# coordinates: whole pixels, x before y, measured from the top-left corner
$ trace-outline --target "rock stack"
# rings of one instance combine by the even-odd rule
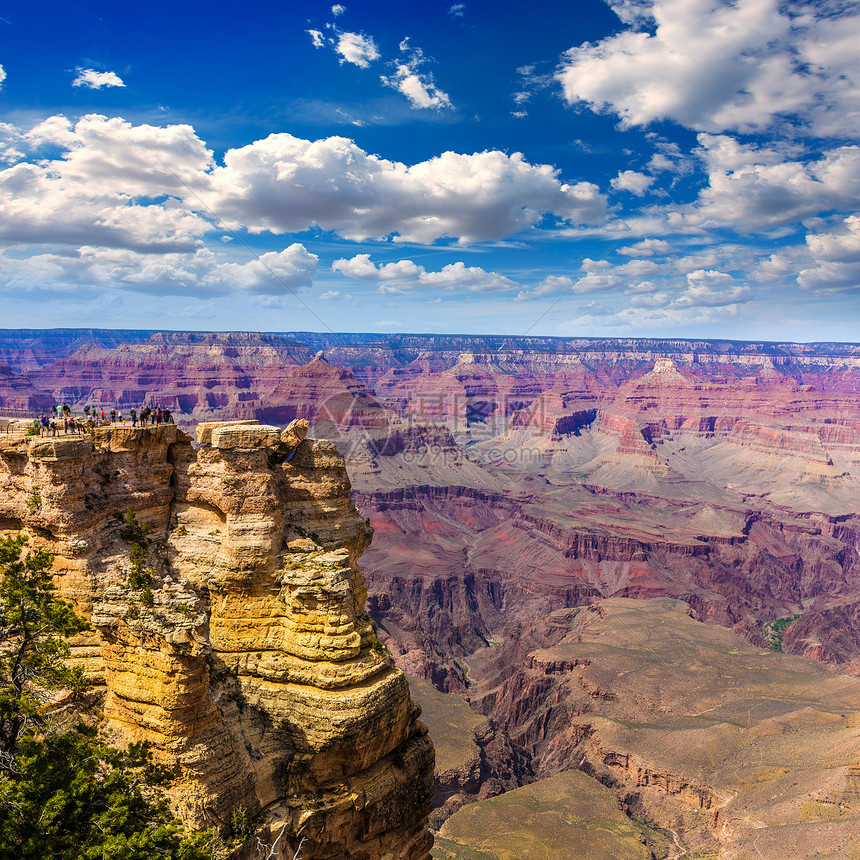
[[[170,795],[178,814],[193,828],[213,827],[228,835],[236,810],[274,838],[283,830],[282,849],[302,842],[302,860],[427,860],[432,841],[426,826],[433,786],[433,748],[402,673],[393,667],[364,610],[366,588],[357,563],[373,532],[352,504],[344,461],[330,442],[306,438],[307,424],[299,420],[285,430],[248,421],[198,425],[198,445],[174,426],[97,429],[90,440],[8,438],[0,450],[0,532],[27,531],[33,544],[53,551],[59,592],[91,619],[94,631],[79,638],[74,653],[95,680],[105,682],[105,729],[118,745],[137,740],[151,740],[156,757],[177,773]]]

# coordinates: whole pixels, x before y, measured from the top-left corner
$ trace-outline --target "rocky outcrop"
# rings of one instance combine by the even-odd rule
[[[288,843],[305,838],[302,856],[319,860],[426,860],[431,842],[427,826],[433,782],[433,747],[401,672],[393,667],[364,609],[367,591],[357,563],[373,532],[351,503],[345,463],[331,443],[304,437],[308,426],[296,422],[284,433],[271,425],[224,423],[200,428],[201,448],[175,426],[98,428],[92,436],[48,438],[12,436],[0,448],[0,531],[29,531],[34,543],[56,553],[55,570],[60,592],[90,618],[94,629],[75,643],[74,657],[106,685],[105,730],[118,743],[146,739],[176,776],[170,797],[188,825],[229,831],[232,811],[240,807],[272,833],[285,826]]]

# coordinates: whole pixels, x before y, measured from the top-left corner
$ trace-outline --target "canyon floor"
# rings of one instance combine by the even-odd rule
[[[180,425],[216,418],[278,422],[307,417],[315,437],[332,439],[347,459],[353,499],[376,533],[361,561],[369,592],[368,610],[397,665],[407,673],[437,746],[435,853],[438,858],[626,857],[800,860],[807,857],[860,858],[860,502],[860,346],[849,344],[754,344],[735,342],[287,334],[5,332],[0,344],[0,412],[48,409],[51,401],[133,406],[155,401],[172,409]]]

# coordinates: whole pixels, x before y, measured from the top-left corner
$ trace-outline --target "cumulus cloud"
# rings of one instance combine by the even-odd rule
[[[125,247],[149,251],[189,250],[200,245],[204,234],[214,228],[215,212],[229,229],[247,229],[251,232],[291,233],[317,227],[355,240],[392,237],[397,241],[430,243],[447,236],[463,243],[500,239],[542,223],[599,223],[605,216],[606,201],[592,183],[563,184],[552,166],[528,163],[521,154],[492,151],[468,155],[450,152],[410,166],[371,155],[346,138],[335,137],[312,142],[281,133],[225,153],[222,167],[189,125],[134,125],[118,118],[88,115],[73,124],[63,117],[51,117],[24,133],[0,134],[9,141],[10,153],[30,149],[31,157],[0,170],[0,239],[11,242]],[[61,155],[45,159],[38,156],[43,147],[61,148]]]
[[[341,57],[340,63],[348,62],[362,68],[368,68],[371,62],[379,59],[380,55],[378,48],[372,38],[359,33],[343,32],[338,34],[335,50]]]
[[[331,7],[332,16],[337,17],[346,12],[346,7],[340,4],[336,4]]]
[[[676,307],[722,307],[747,301],[751,294],[751,290],[748,286],[738,283],[729,273],[713,270],[698,270],[687,274],[687,287],[684,291],[672,304]]]
[[[311,36],[312,43],[315,48],[320,48],[324,47],[326,42],[324,35],[320,30],[314,29],[310,29],[306,32]]]
[[[578,295],[599,292],[608,292],[622,287],[625,282],[623,277],[612,271],[610,264],[602,264],[586,259],[583,263],[582,269],[587,270],[585,274],[576,278],[569,276],[547,276],[535,287],[518,293],[515,301],[523,301],[536,299],[568,293]]]
[[[702,190],[695,205],[683,211],[683,219],[688,226],[730,225],[737,229],[767,229],[776,225],[787,224],[823,211],[853,209],[860,194],[860,147],[853,145],[832,147],[816,159],[808,160],[794,156],[792,148],[761,147],[745,144],[725,135],[699,134],[699,154],[708,173],[708,186]]]
[[[402,293],[412,289],[462,290],[481,293],[510,291],[519,285],[505,276],[476,267],[466,267],[462,261],[444,266],[440,271],[430,272],[408,259],[380,265],[373,264],[368,254],[359,254],[350,259],[338,259],[332,265],[332,270],[356,279],[378,283],[380,291],[386,293]]]
[[[73,87],[83,87],[91,89],[97,89],[119,87],[126,87],[123,81],[115,72],[102,72],[92,69],[77,68],[76,70],[77,74],[72,83]]]
[[[22,259],[0,254],[0,278],[7,289],[24,290],[49,284],[59,287],[94,287],[142,292],[163,295],[189,295],[208,297],[239,291],[259,294],[278,295],[309,287],[317,270],[318,258],[298,243],[281,251],[265,253],[256,259],[240,263],[227,260],[203,248],[191,253],[142,254],[130,249],[82,247],[73,252],[37,254]]]
[[[775,0],[613,0],[610,5],[630,28],[595,43],[586,43],[568,50],[557,76],[569,103],[586,102],[596,110],[617,113],[625,126],[642,125],[668,118],[691,128],[707,131],[739,130],[750,131],[766,128],[786,117],[801,117],[819,132],[849,134],[857,127],[860,60],[855,48],[860,34],[860,16],[850,6],[835,15],[825,7],[811,5],[792,10]]]
[[[186,187],[211,165],[211,155],[190,126],[179,125],[162,128],[146,125],[134,126],[120,119],[88,115],[73,125],[63,117],[51,117],[21,136],[21,141],[36,149],[45,144],[66,148],[60,158],[18,163],[0,171],[0,238],[8,242],[95,245],[156,251],[187,250],[200,244],[199,237],[212,226],[208,220],[180,203],[179,197],[186,193]]]
[[[852,214],[830,230],[808,235],[805,239],[814,264],[800,271],[797,280],[804,289],[813,289],[821,292],[838,291],[860,291],[860,215]]]
[[[0,87],[1,87],[7,76],[6,72],[3,66],[1,64],[0,67]]]
[[[463,17],[465,13],[466,5],[465,3],[455,3],[450,6],[448,10],[449,15],[453,17]]]
[[[618,253],[627,256],[633,257],[644,256],[663,255],[671,253],[673,249],[672,245],[665,240],[659,239],[646,239],[639,242],[618,249]]]
[[[284,134],[277,134],[225,154],[223,167],[215,167],[207,178],[209,187],[204,196],[209,206],[233,226],[244,226],[253,232],[296,232],[314,225],[355,241],[392,236],[398,241],[430,243],[443,237],[455,237],[462,243],[499,239],[538,224],[548,215],[566,222],[600,222],[605,214],[605,200],[595,185],[583,182],[572,185],[561,182],[553,166],[529,164],[520,153],[485,152],[468,155],[452,152],[409,166],[366,153],[351,140],[337,136],[312,142]]]
[[[610,186],[616,190],[627,191],[638,196],[642,196],[651,186],[656,179],[652,176],[631,170],[627,170],[619,173],[616,177],[610,181]]]

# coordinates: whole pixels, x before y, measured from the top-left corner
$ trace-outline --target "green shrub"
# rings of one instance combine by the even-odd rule
[[[133,511],[129,511],[124,518],[124,523],[120,530],[120,537],[129,543],[138,544],[145,546],[147,542],[147,536],[150,531],[149,527],[138,522],[136,515]]]
[[[243,844],[254,832],[253,821],[249,816],[247,810],[242,804],[232,810],[231,817],[231,829],[233,838]]]

